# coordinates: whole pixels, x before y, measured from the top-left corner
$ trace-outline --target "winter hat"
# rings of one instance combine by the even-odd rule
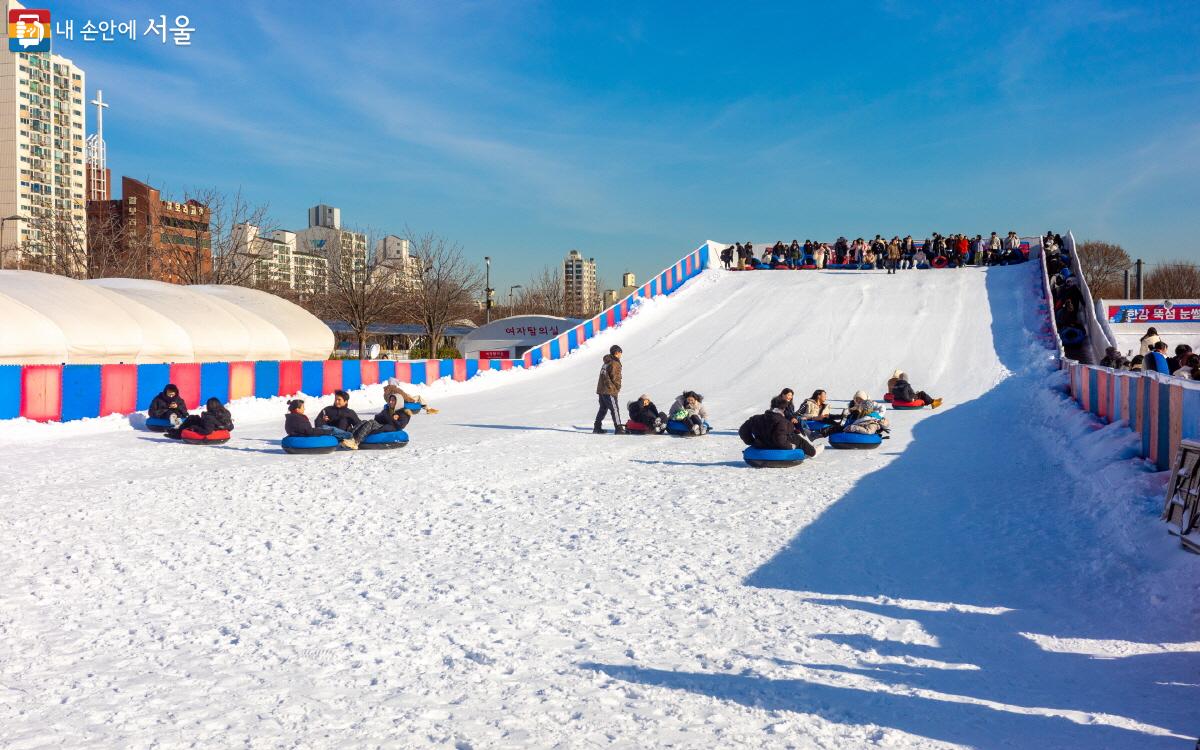
[[[622,348],[618,345],[614,345],[610,347],[610,355],[615,355],[622,352]]]
[[[898,376],[897,374],[898,379],[907,381],[908,377],[906,373],[902,372],[898,372]]]
[[[904,375],[901,370],[897,369],[893,371],[891,378],[895,379],[903,379]]]
[[[651,397],[647,394],[643,394],[639,396],[639,400],[652,401]]]
[[[856,402],[860,402],[868,400],[868,394],[862,390],[858,390],[854,395],[853,400]]]

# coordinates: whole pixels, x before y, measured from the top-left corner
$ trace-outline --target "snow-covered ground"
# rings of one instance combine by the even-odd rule
[[[0,446],[0,747],[730,747],[1189,747],[1200,729],[1199,563],[1173,546],[1156,516],[1162,479],[1133,456],[1135,437],[1118,425],[1100,427],[1064,402],[1046,352],[1036,344],[1035,267],[904,273],[706,273],[670,299],[648,302],[633,319],[561,362],[422,389],[443,413],[415,417],[406,450],[297,457],[280,453],[281,403],[236,403],[237,437],[224,447],[191,447],[134,429],[122,418],[67,425],[10,425]],[[895,366],[948,402],[938,411],[892,412],[893,436],[878,452],[826,451],[794,470],[753,470],[741,463],[736,427],[784,386],[846,398],[859,387],[878,393]],[[590,435],[600,354],[615,342],[625,348],[624,402],[648,391],[662,408],[684,387],[704,393],[716,432],[701,439]],[[379,386],[358,393],[352,405],[372,414],[379,407]]]

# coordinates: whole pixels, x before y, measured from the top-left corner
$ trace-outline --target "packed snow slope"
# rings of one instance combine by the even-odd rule
[[[1036,341],[1036,267],[926,272],[708,272],[558,363],[422,389],[442,413],[415,417],[406,450],[304,457],[281,454],[282,402],[235,403],[236,438],[224,447],[191,447],[134,429],[125,419],[49,426],[10,425],[0,438],[0,747],[732,747],[1188,747],[1200,731],[1200,645],[1195,636],[1197,564],[1168,543],[1154,513],[1160,484],[1132,454],[1133,435],[1119,426],[1100,428],[1056,394],[1048,354]],[[736,427],[785,386],[847,399],[858,387],[879,394],[896,366],[948,403],[938,411],[892,412],[893,436],[878,451],[825,451],[794,470],[753,470],[742,464]],[[625,348],[623,403],[647,391],[664,410],[683,388],[703,393],[716,432],[698,439],[590,435],[600,357],[615,342]],[[352,405],[369,414],[381,406],[378,386],[357,394]]]

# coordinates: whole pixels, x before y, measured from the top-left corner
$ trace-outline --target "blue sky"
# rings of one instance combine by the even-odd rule
[[[191,48],[150,41],[56,42],[56,52],[72,57],[111,104],[104,122],[112,170],[178,191],[190,185],[240,189],[284,227],[301,228],[307,207],[321,201],[342,207],[344,223],[391,232],[432,230],[459,242],[473,256],[492,255],[496,288],[519,282],[574,247],[598,259],[601,277],[613,284],[627,268],[643,278],[702,242],[912,233],[1073,230],[1077,237],[1114,240],[1147,260],[1200,255],[1200,3],[1121,4],[1078,0],[1032,4],[881,1],[839,10],[827,4],[420,2],[378,3],[146,3],[93,0],[49,5],[55,17],[83,21],[187,14],[196,28]]]

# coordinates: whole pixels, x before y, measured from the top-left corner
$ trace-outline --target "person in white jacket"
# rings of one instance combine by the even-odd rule
[[[699,394],[690,390],[684,392],[674,400],[669,413],[671,420],[683,423],[694,435],[703,435],[707,430],[707,412],[702,402],[704,398]]]
[[[1154,345],[1161,340],[1155,327],[1150,327],[1147,332],[1140,340],[1139,354],[1145,356],[1150,352]]]

